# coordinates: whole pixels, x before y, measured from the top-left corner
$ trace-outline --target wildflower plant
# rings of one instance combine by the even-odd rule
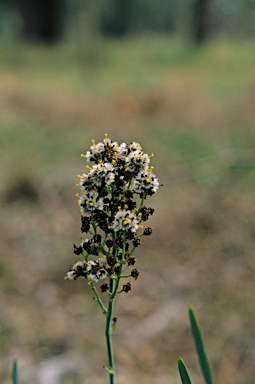
[[[158,180],[153,172],[153,167],[149,168],[150,159],[153,155],[149,156],[143,152],[139,143],[134,142],[129,145],[122,143],[112,142],[105,134],[105,139],[96,145],[94,141],[88,152],[81,156],[94,163],[91,167],[87,165],[88,172],[78,176],[80,181],[77,185],[81,188],[81,194],[77,194],[81,215],[81,231],[87,234],[80,244],[74,246],[74,253],[81,256],[82,261],[77,261],[67,273],[66,279],[75,280],[80,277],[87,279],[95,295],[94,299],[100,306],[106,318],[106,327],[105,331],[109,365],[108,367],[104,367],[109,374],[110,384],[114,384],[115,372],[111,336],[116,324],[117,317],[113,317],[113,307],[116,296],[122,293],[127,293],[132,290],[131,278],[136,280],[141,272],[135,267],[136,261],[134,252],[141,243],[141,236],[150,236],[153,232],[151,227],[143,228],[142,222],[147,221],[154,212],[154,208],[145,206],[144,202],[147,197],[153,195],[159,188]],[[106,308],[101,298],[102,293],[108,296],[108,307]]]

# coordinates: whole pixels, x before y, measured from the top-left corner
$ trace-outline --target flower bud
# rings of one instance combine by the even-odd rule
[[[144,230],[143,234],[146,236],[149,236],[153,233],[153,229],[149,227],[146,227]]]
[[[83,251],[82,247],[80,246],[76,246],[78,245],[73,244],[74,249],[73,250],[74,254],[78,255],[82,253]]]
[[[123,292],[127,293],[128,292],[132,290],[131,288],[131,284],[129,281],[128,283],[123,285]]]
[[[107,292],[109,289],[109,287],[107,283],[103,284],[100,286],[101,292]]]

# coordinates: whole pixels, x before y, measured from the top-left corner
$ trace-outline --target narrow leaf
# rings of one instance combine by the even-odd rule
[[[180,357],[178,360],[178,366],[181,379],[182,383],[183,384],[192,384],[186,367],[184,362]]]
[[[202,334],[201,329],[200,327],[193,308],[189,306],[189,316],[193,335],[200,364],[206,384],[213,384],[213,380],[211,370],[208,359],[206,353]]]
[[[105,366],[102,367],[111,375],[115,374],[114,373],[114,371],[112,369]]]
[[[17,360],[14,360],[13,365],[13,373],[12,371],[13,384],[18,384],[18,371]]]

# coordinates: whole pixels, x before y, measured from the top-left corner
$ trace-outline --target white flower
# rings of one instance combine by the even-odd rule
[[[66,280],[67,279],[73,280],[75,277],[75,272],[74,271],[71,271],[67,272]]]
[[[131,152],[136,151],[142,152],[141,151],[142,149],[139,143],[135,142],[134,142],[129,145],[128,145],[125,143],[123,143],[116,149],[119,154],[123,157],[124,157],[128,156]]]
[[[70,269],[71,270],[67,272],[67,276],[64,278],[67,279],[74,280],[80,276],[85,277],[84,273],[85,267],[85,263],[81,261],[79,261],[74,264],[74,266]]]
[[[94,211],[97,210],[103,210],[103,198],[99,196],[98,192],[94,191],[89,191],[91,192],[84,193],[80,199],[79,200],[80,210],[82,214],[89,214]]]
[[[97,261],[100,266],[100,267],[105,266],[106,266],[106,256],[102,254],[102,256],[101,257],[97,259]]]
[[[149,156],[141,151],[136,150],[136,151],[131,152],[125,159],[126,163],[126,170],[130,172],[140,172],[147,167],[150,161],[150,160]]]
[[[139,194],[144,192],[151,193],[155,193],[159,187],[158,179],[156,178],[155,174],[151,172],[151,170],[146,169],[138,174],[136,178],[133,182],[131,187],[134,192]]]
[[[101,187],[104,183],[108,185],[112,183],[113,182],[115,177],[113,171],[114,173],[114,168],[111,164],[107,163],[101,163],[93,166],[92,170],[90,171],[91,177],[91,183],[97,185],[95,186]]]
[[[106,149],[110,147],[110,148],[114,148],[114,149],[118,147],[118,143],[117,142],[113,142],[109,139],[107,138],[107,134],[106,137],[103,141],[104,148]]]
[[[107,274],[107,272],[105,268],[104,268],[106,265],[106,256],[103,255],[94,262],[93,260],[88,261],[87,270],[92,273],[89,274],[89,278],[97,283],[100,280],[106,278]]]
[[[113,228],[115,232],[122,230],[122,231],[126,231],[131,230],[132,232],[136,232],[136,230],[138,227],[138,221],[137,221],[135,213],[132,212],[124,209],[125,210],[120,210],[117,213],[113,222]]]
[[[89,278],[97,283],[100,280],[105,279],[107,275],[107,271],[106,270],[102,268],[103,269],[98,270],[95,274],[89,274]]]
[[[117,152],[123,157],[127,156],[129,153],[129,148],[127,144],[126,143],[123,143],[117,148]]]
[[[90,148],[92,150],[88,151],[87,151],[86,155],[87,161],[97,161],[102,157],[102,153],[110,149],[112,150],[116,150],[118,147],[118,143],[116,142],[112,142],[109,138],[108,140],[107,135],[105,135],[105,139],[101,142],[97,144],[94,143],[94,139],[93,142],[92,140],[93,144]]]
[[[102,163],[102,162],[98,164],[95,164],[87,174],[81,174],[83,175],[78,177],[80,177],[80,181],[79,183],[81,187],[84,191],[91,191],[95,186],[98,187],[105,187],[105,185],[108,185],[114,182],[115,176],[113,172],[114,172],[114,168],[111,164],[107,163]]]
[[[89,187],[91,183],[91,173],[89,172],[90,173],[82,174],[82,176],[77,176],[80,177],[80,181],[79,183],[81,187],[84,190],[88,190],[86,189],[92,188],[92,184],[91,187]]]
[[[94,266],[96,266],[96,263],[94,261],[90,260],[89,260],[87,264],[87,270],[90,271],[91,271]]]
[[[93,145],[90,147],[91,151],[87,151],[86,155],[87,161],[94,161],[100,158],[101,157],[101,153],[103,152],[105,148],[103,143],[98,143],[96,146],[93,140]]]
[[[87,238],[79,244],[83,247],[84,245],[84,243],[90,243],[91,241],[91,240]]]
[[[135,142],[134,142],[130,144],[129,147],[131,151],[141,151],[142,149],[142,148],[139,143]]]

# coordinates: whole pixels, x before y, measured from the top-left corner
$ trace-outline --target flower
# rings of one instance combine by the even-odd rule
[[[142,149],[142,148],[139,143],[135,142],[134,142],[129,145],[125,144],[127,143],[122,143],[117,149],[118,153],[122,156],[124,157],[129,155],[132,151],[141,151]]]
[[[80,199],[79,200],[80,210],[82,214],[89,214],[94,211],[97,210],[103,210],[103,198],[99,196],[99,195],[97,191],[89,191],[91,192],[84,193]]]
[[[101,154],[104,150],[104,146],[103,143],[98,143],[96,146],[93,139],[93,145],[90,147],[91,151],[87,151],[86,155],[87,161],[95,161],[101,158]]]
[[[131,172],[131,173],[134,172],[138,173],[138,172],[143,170],[146,166],[147,168],[150,161],[150,160],[149,156],[141,151],[136,150],[136,151],[131,152],[125,159],[126,163],[126,171]]]
[[[114,168],[111,164],[107,163],[102,163],[100,160],[99,164],[95,164],[91,169],[89,173],[85,174],[82,174],[82,176],[77,176],[81,178],[79,184],[84,191],[90,191],[96,187],[97,188],[98,187],[103,188],[114,182],[115,175],[114,174]]]
[[[103,255],[95,261],[91,260],[88,261],[87,270],[89,273],[90,271],[89,278],[97,283],[100,280],[106,278],[107,274],[107,272],[105,268],[104,268],[106,265],[106,256]]]
[[[78,200],[81,214],[81,231],[87,233],[89,238],[85,238],[79,246],[74,246],[74,254],[83,254],[86,262],[77,262],[67,274],[66,278],[72,280],[80,276],[89,276],[90,282],[97,282],[108,276],[112,279],[116,279],[114,293],[118,292],[118,286],[124,264],[128,266],[135,266],[136,260],[133,251],[129,252],[129,241],[132,241],[134,248],[138,247],[141,243],[140,236],[150,236],[153,230],[148,227],[140,234],[136,234],[141,221],[147,221],[155,209],[143,206],[144,198],[156,192],[159,187],[158,179],[149,167],[151,155],[144,153],[140,144],[135,141],[129,144],[114,142],[106,136],[102,141],[96,144],[93,139],[93,144],[84,157],[89,161],[95,162],[92,166],[87,165],[88,171],[79,176],[79,183],[82,193]],[[131,271],[131,275],[136,280],[140,272],[135,268]],[[123,292],[131,291],[131,283],[129,282],[123,286]],[[135,193],[140,195],[142,199],[140,206],[136,198],[134,199]],[[106,284],[102,284],[102,291],[107,291]],[[91,256],[95,256],[97,260],[87,260]]]
[[[94,165],[91,171],[90,171],[92,183],[100,187],[106,185],[104,184],[108,185],[114,182],[114,178],[115,176],[113,172],[114,168],[111,164],[107,163],[101,163]]]
[[[105,135],[105,139],[101,142],[96,145],[93,139],[92,143],[94,144],[90,147],[91,151],[87,151],[86,155],[87,161],[93,161],[97,162],[101,159],[105,158],[105,156],[109,160],[116,151],[118,147],[118,143],[116,142],[112,142],[109,138],[108,140],[107,135]]]
[[[86,268],[85,262],[79,261],[77,262],[76,262],[72,268],[67,272],[67,277],[66,275],[65,279],[76,280],[78,277],[83,276],[81,277],[86,277],[86,276],[85,272]]]
[[[138,221],[134,212],[129,211],[131,210],[124,210],[126,209],[118,211],[114,219],[113,224],[112,226],[115,232],[120,231],[125,231],[132,230],[130,231],[135,232],[138,227]]]
[[[145,169],[137,175],[137,176],[133,181],[132,186],[132,190],[136,193],[140,194],[144,192],[146,192],[146,194],[151,195],[156,192],[159,187],[158,179],[157,179],[155,175],[151,170],[147,169]]]

